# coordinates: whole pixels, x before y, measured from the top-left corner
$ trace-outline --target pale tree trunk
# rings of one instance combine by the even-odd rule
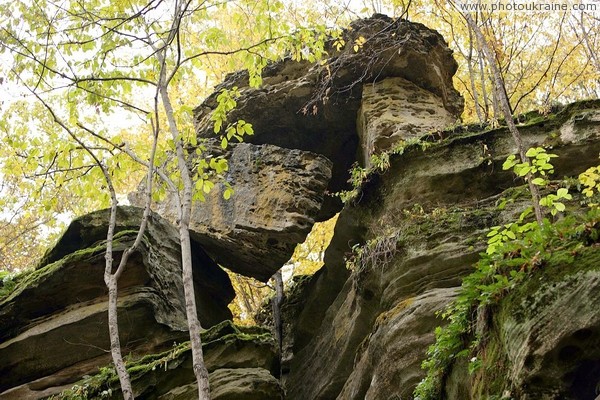
[[[107,249],[105,255],[106,260],[104,276],[104,280],[108,290],[108,321],[111,353],[117,374],[119,379],[124,400],[133,400],[134,396],[130,378],[125,365],[121,352],[121,347],[119,335],[119,328],[117,312],[118,308],[118,280],[123,273],[130,255],[139,247],[146,229],[150,212],[151,203],[152,181],[154,170],[153,165],[157,146],[158,132],[155,131],[148,167],[147,179],[145,193],[145,206],[139,228],[134,243],[124,251],[116,271],[112,274],[112,268],[114,259],[113,254],[114,231],[116,224],[117,202],[116,193],[110,175],[104,166],[100,164],[110,191],[111,197],[111,208],[109,226],[107,234]]]
[[[487,82],[485,76],[485,64],[483,58],[482,52],[478,50],[478,60],[480,72],[480,79],[482,87],[482,96],[484,103],[484,117],[486,121],[489,119],[490,112],[489,111],[489,100],[486,87]]]
[[[123,259],[127,255],[122,255],[122,263],[114,274],[112,273],[113,263],[113,241],[116,222],[117,204],[116,194],[109,174],[105,167],[99,161],[99,165],[102,169],[110,191],[111,199],[111,205],[109,225],[107,235],[107,242],[105,256],[105,262],[104,281],[108,289],[108,323],[111,355],[119,380],[124,400],[132,400],[134,397],[130,377],[127,371],[122,355],[119,334],[119,329],[117,312],[118,308],[118,279],[123,270]]]
[[[242,280],[236,272],[233,275],[239,289],[238,295],[240,295],[243,303],[243,307],[248,315],[252,315],[252,314],[256,308],[253,298],[254,297],[254,293],[250,285]]]
[[[594,66],[597,72],[600,72],[600,59],[592,44],[590,40],[589,34],[589,30],[586,30],[584,19],[584,12],[580,12],[580,17],[578,21],[579,25],[581,28],[582,36],[585,44],[585,48],[589,58],[591,59]]]
[[[198,384],[198,395],[200,400],[210,400],[210,394],[208,372],[204,363],[203,353],[200,333],[202,329],[197,313],[193,276],[191,249],[191,244],[189,232],[189,208],[186,213],[184,205],[183,213],[188,215],[188,222],[180,222],[179,231],[181,244],[183,281],[186,311],[190,336],[192,355],[193,370]]]
[[[469,32],[469,50],[467,59],[467,63],[470,82],[475,109],[480,123],[484,123],[485,119],[478,99],[478,95],[475,83],[475,72],[473,68],[472,62],[473,52],[472,29],[468,26]]]
[[[492,99],[493,117],[494,124],[493,122],[494,127],[498,127],[498,121],[500,118],[500,112],[501,114],[499,103],[499,97],[497,87],[496,88],[497,83],[494,77],[494,73],[495,72],[491,71],[492,67],[490,65],[490,71],[492,76]],[[488,65],[491,63],[485,54],[485,52],[482,52],[486,58],[486,61]],[[491,61],[495,63],[495,60]]]
[[[128,257],[140,243],[146,224],[150,209],[149,197],[138,235],[134,244],[123,253],[120,263],[115,273],[112,273],[113,265],[113,241],[116,222],[116,215],[118,202],[110,173],[104,164],[96,155],[80,138],[72,129],[59,118],[51,107],[34,91],[28,88],[31,92],[49,112],[55,122],[65,130],[71,138],[81,146],[92,158],[97,166],[101,169],[108,188],[111,200],[111,206],[106,243],[104,280],[108,290],[108,319],[110,348],[111,354],[120,383],[124,400],[134,400],[133,392],[130,378],[121,353],[117,312],[118,287],[117,282],[125,267]],[[96,133],[79,123],[80,128],[100,138]],[[151,163],[153,163],[154,156],[156,149],[156,137],[152,148]],[[152,167],[148,173],[150,185],[148,190],[151,190]]]
[[[517,149],[522,163],[531,163],[526,154],[526,150],[523,144],[521,135],[514,122],[512,112],[508,98],[504,89],[504,85],[500,71],[490,47],[485,38],[481,30],[469,13],[465,13],[464,16],[470,26],[475,34],[488,62],[494,81],[495,93],[499,106],[503,113],[509,130],[517,147]],[[538,187],[532,181],[531,174],[527,174],[526,178],[532,198],[533,207],[538,224],[543,224],[543,217],[540,202],[540,195]]]
[[[193,275],[191,242],[189,230],[193,197],[193,182],[192,175],[187,163],[187,159],[180,130],[175,119],[173,107],[168,92],[168,84],[178,69],[180,59],[178,58],[169,77],[167,77],[167,67],[166,58],[169,45],[176,39],[181,19],[188,4],[181,2],[175,2],[174,17],[169,35],[160,46],[152,44],[160,67],[157,91],[162,102],[170,132],[175,146],[179,174],[183,187],[182,192],[175,191],[178,219],[177,224],[179,232],[181,251],[182,275],[186,314],[188,325],[192,355],[192,364],[197,383],[199,400],[210,400],[210,393],[208,372],[205,366],[200,333],[202,329],[197,313]]]
[[[200,333],[202,328],[197,313],[192,264],[192,253],[189,227],[193,195],[193,183],[191,174],[186,162],[186,155],[176,122],[165,79],[165,69],[161,68],[162,76],[159,80],[159,91],[169,126],[176,148],[178,167],[183,185],[183,192],[178,195],[179,220],[178,224],[181,248],[182,273],[185,303],[191,345],[193,369],[197,381],[199,400],[210,400],[210,393],[208,375],[204,362]],[[160,63],[165,66],[163,49],[157,52]]]
[[[107,247],[105,255],[106,261],[105,265],[104,280],[108,290],[108,322],[111,353],[117,374],[119,379],[124,400],[134,400],[134,395],[129,375],[122,357],[117,313],[118,307],[118,281],[125,269],[129,257],[140,245],[147,226],[151,205],[152,184],[154,171],[153,165],[156,153],[158,138],[158,129],[155,129],[150,157],[147,166],[148,170],[146,178],[145,199],[145,206],[139,228],[134,243],[123,252],[118,266],[114,274],[112,271],[114,258],[113,253],[114,232],[116,224],[117,207],[118,203],[115,190],[109,172],[101,162],[97,161],[102,170],[110,192],[111,200],[111,207],[109,225],[107,236]],[[98,137],[99,135],[80,125],[84,129]]]
[[[134,398],[131,382],[123,358],[122,358],[117,315],[117,302],[118,292],[117,281],[113,275],[110,275],[105,281],[109,292],[108,305],[108,322],[111,354],[120,383],[124,400],[129,400]]]

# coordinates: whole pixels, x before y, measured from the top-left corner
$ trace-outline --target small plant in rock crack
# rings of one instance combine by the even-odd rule
[[[381,236],[371,239],[362,245],[358,244],[353,246],[351,255],[347,258],[346,263],[347,268],[359,275],[369,269],[373,269],[377,268],[384,269],[390,263],[398,248],[398,233],[394,233],[389,235]]]
[[[366,169],[355,162],[349,171],[350,177],[348,180],[352,187],[350,190],[342,191],[334,194],[339,196],[343,203],[348,203],[356,199],[360,192],[361,187],[369,178],[374,173],[382,174],[390,168],[391,164],[390,156],[404,154],[405,150],[415,147],[425,151],[433,144],[419,138],[416,138],[405,141],[401,140],[388,150],[377,154],[372,154],[369,159],[369,165]]]

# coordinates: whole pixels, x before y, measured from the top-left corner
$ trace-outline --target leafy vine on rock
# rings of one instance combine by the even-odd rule
[[[600,208],[593,206],[585,215],[567,215],[555,222],[545,218],[542,224],[529,220],[532,213],[531,206],[523,211],[517,221],[491,228],[488,234],[488,247],[475,266],[475,271],[465,277],[457,298],[440,315],[448,324],[435,330],[436,341],[427,351],[428,358],[421,364],[427,375],[414,390],[415,400],[432,400],[441,398],[444,378],[455,361],[469,356],[469,373],[474,373],[481,367],[482,361],[478,356],[485,344],[485,330],[477,326],[474,316],[499,305],[509,293],[528,279],[548,262],[555,251],[567,252],[567,261],[573,262],[582,248],[598,241],[600,234]],[[549,160],[557,156],[546,153],[544,149],[538,147],[528,150],[527,155],[533,159],[531,165],[515,162],[515,156],[509,156],[504,165],[504,169],[511,169],[521,178],[532,173],[532,182],[543,188],[549,186],[548,174],[554,169]],[[540,199],[540,205],[547,207],[553,217],[567,209],[563,201],[572,200],[572,196],[565,187]],[[582,192],[587,196],[598,184],[600,176],[593,176],[598,167],[594,167],[579,176],[580,182],[589,190]]]

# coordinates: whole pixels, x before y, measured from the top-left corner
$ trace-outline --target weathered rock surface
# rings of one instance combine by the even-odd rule
[[[261,368],[247,368],[229,369],[219,369],[209,374],[209,381],[211,389],[211,400],[280,400],[284,398],[284,393],[282,388],[277,379],[266,370]],[[188,385],[176,388],[157,398],[161,400],[195,400],[198,396],[196,384],[188,384]]]
[[[214,387],[211,394],[211,398],[215,400],[278,400],[283,399],[283,391],[278,381],[266,370],[258,368],[247,368],[243,369],[219,369],[209,375],[211,386]]]
[[[356,120],[364,84],[392,77],[402,77],[403,86],[394,91],[393,96],[408,100],[416,95],[431,101],[433,106],[427,105],[408,121],[414,129],[428,130],[437,125],[424,121],[433,109],[441,116],[439,124],[462,111],[462,100],[452,85],[452,77],[457,67],[449,49],[439,34],[423,26],[378,15],[370,19],[357,21],[345,35],[348,43],[342,51],[329,50],[334,54],[328,61],[329,66],[286,60],[268,66],[263,73],[264,85],[259,89],[249,88],[247,71],[233,74],[195,111],[199,136],[207,139],[214,136],[211,112],[217,105],[216,98],[221,88],[239,87],[242,93],[236,108],[228,118],[232,121],[242,119],[253,124],[255,135],[244,138],[250,143],[234,146],[231,156],[228,178],[236,190],[232,204],[223,200],[219,191],[210,196],[207,203],[195,205],[191,228],[196,238],[215,260],[234,271],[265,281],[289,259],[296,244],[302,241],[315,220],[329,218],[342,207],[338,199],[323,195],[347,188],[348,168],[356,159],[358,140]],[[171,220],[176,219],[173,205],[159,205],[159,213]],[[352,44],[360,35],[367,40],[360,52],[354,52]],[[374,110],[368,111],[365,105],[366,124],[371,127]],[[372,95],[367,96],[374,105],[378,100]],[[132,196],[132,204],[142,205]]]
[[[469,271],[481,248],[473,248],[474,239],[496,220],[496,214],[465,207],[445,210],[437,219],[427,220],[424,214],[409,216],[394,208],[392,199],[388,202],[376,196],[366,205],[345,209],[339,218],[358,226],[362,222],[362,229],[354,230],[355,235],[350,244],[375,239],[377,246],[367,251],[368,257],[359,262],[341,289],[324,274],[314,278],[314,290],[334,291],[337,295],[330,305],[323,304],[320,294],[308,292],[310,296],[293,323],[295,353],[290,363],[290,371],[285,381],[289,399],[316,398],[363,399],[370,389],[370,398],[386,398],[384,393],[411,393],[415,383],[423,377],[420,365],[424,351],[431,342],[433,329],[441,322],[434,317],[433,310],[442,308],[452,299],[453,287],[460,285],[460,277]],[[326,262],[324,271],[334,276],[343,274],[332,269],[347,269],[342,259],[335,264]],[[342,247],[335,250],[339,253],[352,253],[345,234],[341,240],[333,239],[332,245]],[[401,341],[395,329],[406,333],[413,327],[418,341]],[[378,377],[382,378],[369,389],[369,383]],[[390,366],[387,352],[396,360]],[[313,298],[319,298],[317,309],[312,303]],[[407,348],[411,351],[400,356],[399,352]],[[303,376],[311,376],[309,385]],[[356,232],[363,232],[363,237],[356,236]],[[406,326],[395,325],[401,320]],[[396,386],[401,381],[405,386]],[[330,246],[328,252],[335,249]]]
[[[364,85],[361,104],[358,114],[358,133],[360,140],[361,163],[365,166],[370,166],[370,157],[392,149],[396,145],[401,145],[412,140],[416,140],[429,133],[433,134],[450,126],[456,121],[456,117],[444,108],[442,99],[436,95],[403,78],[389,78],[370,84]]]
[[[42,265],[19,284],[12,293],[0,301],[0,397],[18,399],[33,398],[54,393],[107,362],[111,356],[104,350],[109,348],[106,304],[107,298],[103,277],[104,269],[104,245],[101,241],[106,235],[108,212],[104,210],[76,219],[54,249],[46,255],[46,265]],[[183,297],[178,236],[174,227],[156,215],[152,215],[140,251],[132,256],[125,272],[119,282],[119,308],[121,339],[124,354],[140,355],[170,346],[172,342],[186,337],[187,327]],[[196,244],[193,258],[200,317],[206,327],[232,317],[227,305],[235,295],[227,276]],[[115,246],[116,255],[133,241],[140,220],[141,210],[129,207],[119,209],[118,237]]]
[[[502,171],[501,162],[515,150],[508,132],[504,128],[480,133],[458,135],[424,150],[416,147],[400,156],[391,157],[391,166],[387,173],[373,176],[363,187],[356,204],[345,208],[340,215],[332,243],[327,251],[325,267],[306,284],[304,297],[291,329],[295,333],[291,341],[294,352],[286,382],[288,399],[371,399],[388,398],[392,394],[407,397],[425,374],[418,368],[433,337],[430,332],[442,322],[434,318],[433,311],[442,307],[452,298],[451,294],[477,259],[488,227],[514,219],[527,200],[508,190],[502,196],[515,198],[515,202],[500,213],[495,207],[498,195],[515,184],[510,173]],[[553,147],[552,152],[559,155],[555,162],[557,176],[573,176],[598,163],[597,155],[600,151],[600,126],[595,120],[599,102],[573,105],[558,115],[521,127],[526,145],[543,144]],[[354,259],[354,270],[349,275],[343,260],[357,243],[369,243],[362,258]],[[529,343],[540,327],[519,333],[524,343]],[[411,327],[424,334],[414,341]],[[518,324],[511,324],[513,330],[528,329]],[[583,322],[573,330],[588,329]],[[564,307],[570,300],[566,296],[560,303]],[[563,345],[557,345],[557,355]],[[557,310],[551,307],[548,315]]]
[[[343,399],[361,399],[412,398],[413,389],[423,377],[421,366],[423,355],[422,350],[434,341],[434,333],[431,327],[440,324],[434,313],[440,310],[454,298],[456,288],[442,288],[428,291],[415,298],[408,298],[400,302],[389,310],[380,314],[375,321],[372,331],[357,352],[353,370],[337,398]]]
[[[229,168],[225,177],[235,190],[229,201],[223,198],[224,184],[217,185],[204,202],[196,202],[193,206],[190,228],[194,237],[216,262],[234,271],[266,282],[290,257],[297,243],[302,242],[312,227],[321,208],[331,173],[332,164],[328,159],[317,154],[304,151],[286,149],[270,145],[241,144],[234,144],[228,154]],[[173,197],[158,206],[158,212],[171,221],[176,221],[177,215]],[[142,203],[141,199],[134,195],[129,198],[135,204]]]
[[[539,282],[532,283],[507,300],[498,320],[501,340],[510,366],[508,377],[513,384],[513,393],[523,399],[594,399],[597,395],[600,382],[600,314],[597,306],[600,302],[600,255],[598,251],[589,251],[585,256],[577,258],[577,265],[557,264],[547,269],[552,269],[539,278]],[[561,276],[566,268],[579,271]],[[559,274],[552,278],[551,273]]]
[[[205,364],[209,374],[211,389],[211,399],[232,399],[238,394],[240,399],[280,399],[274,394],[281,396],[282,389],[274,375],[278,369],[278,363],[274,341],[269,332],[265,329],[237,327],[228,320],[202,333],[203,349],[205,357]],[[187,399],[192,400],[197,398],[197,388],[192,368],[191,351],[186,343],[169,352],[148,357],[146,361],[142,360],[137,368],[141,371],[134,376],[132,382],[137,399]],[[118,395],[118,387],[113,388]]]
[[[229,321],[225,321],[201,333],[206,367],[209,373],[212,399],[282,399],[283,390],[274,375],[279,368],[273,338],[265,328],[235,326]],[[188,400],[197,399],[198,393],[192,366],[191,352],[188,341],[181,344],[175,343],[172,348],[161,353],[148,355],[130,365],[129,370],[135,397],[139,399]],[[85,387],[87,399],[117,399],[122,398],[114,370],[108,366],[98,374],[84,377],[73,388],[69,387],[56,398],[61,399],[70,399],[74,391]]]
[[[590,246],[579,246],[574,252],[567,242],[564,249],[557,248],[547,259],[548,261],[535,275],[511,292],[494,310],[493,318],[488,321],[478,355],[481,366],[474,374],[469,374],[466,360],[454,363],[444,383],[444,398],[478,399],[492,397],[547,400],[554,399],[577,400],[597,399],[600,380],[600,319],[596,306],[600,283],[599,266],[600,254],[597,243],[598,224],[596,220],[595,226],[589,225],[593,235],[589,237]]]

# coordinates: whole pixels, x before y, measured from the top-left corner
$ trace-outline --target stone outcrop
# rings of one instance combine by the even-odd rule
[[[286,148],[299,149],[322,154],[333,162],[333,175],[327,191],[334,193],[347,188],[348,170],[354,161],[359,145],[357,133],[357,116],[364,87],[376,82],[395,77],[403,78],[438,98],[438,105],[456,118],[463,110],[463,100],[453,86],[452,78],[457,68],[456,62],[441,35],[423,25],[402,20],[394,20],[379,13],[371,18],[355,21],[344,34],[346,46],[338,52],[331,43],[328,50],[332,55],[324,65],[294,62],[288,59],[267,66],[263,72],[263,87],[249,88],[247,72],[240,72],[229,75],[213,94],[206,99],[195,111],[199,137],[213,137],[213,123],[210,118],[212,111],[217,105],[216,99],[221,89],[237,87],[242,91],[236,109],[230,113],[229,121],[242,119],[253,124],[255,135],[244,139],[250,144],[271,144]],[[339,210],[339,205],[325,203],[324,218]],[[355,41],[360,37],[365,39],[364,45],[357,53],[353,48]]]
[[[563,399],[590,399],[597,395],[600,381],[600,317],[597,306],[600,294],[600,256],[598,251],[589,251],[583,257],[579,257],[576,265],[566,275],[561,276],[565,265],[558,263],[549,267],[542,279],[542,283],[531,283],[506,301],[499,319],[499,329],[510,367],[509,376],[515,388],[514,393],[525,399],[545,399],[556,398],[557,394]]]
[[[234,146],[229,158],[230,168],[226,178],[236,189],[232,202],[223,201],[218,190],[204,203],[195,204],[191,227],[195,237],[215,260],[232,270],[265,281],[289,259],[296,244],[303,241],[314,221],[328,219],[342,208],[338,198],[324,195],[348,188],[348,172],[360,147],[357,131],[357,116],[364,90],[363,123],[367,142],[376,141],[379,151],[386,149],[373,135],[373,116],[378,113],[378,93],[386,92],[385,101],[395,108],[387,125],[401,117],[414,128],[414,135],[444,126],[453,121],[462,110],[462,99],[452,85],[452,77],[457,67],[451,52],[440,35],[422,25],[377,15],[372,18],[355,22],[345,34],[346,47],[337,52],[330,43],[328,50],[332,55],[326,62],[327,66],[305,62],[299,63],[288,59],[266,66],[263,76],[263,87],[249,88],[247,71],[232,74],[195,111],[199,138],[212,138],[214,134],[211,114],[221,89],[239,87],[241,95],[229,117],[230,123],[242,119],[252,124],[255,134],[244,138],[247,143]],[[415,104],[412,115],[399,115],[405,104],[415,97],[428,102],[419,109]],[[168,201],[159,207],[160,214],[175,221],[174,207]],[[366,40],[359,52],[353,51],[353,44],[360,36]],[[386,132],[395,142],[398,133]],[[142,205],[132,195],[132,203]]]
[[[205,365],[208,371],[211,388],[211,398],[216,399],[278,400],[283,398],[283,389],[274,375],[279,368],[273,339],[267,330],[256,327],[237,327],[229,321],[224,321],[201,333],[205,358]],[[193,371],[189,342],[179,343],[175,342],[168,350],[154,354],[150,354],[128,365],[135,397],[139,399],[186,400],[196,400],[198,395]],[[55,399],[87,398],[92,399],[118,399],[122,397],[114,368],[110,365],[99,364],[100,372],[95,368],[75,382],[64,387],[60,394],[56,390],[43,392],[27,390],[23,386],[0,394],[1,399],[16,399],[39,398],[43,395],[53,394]]]
[[[419,139],[429,133],[435,134],[449,127],[455,123],[456,117],[445,109],[440,98],[432,93],[403,78],[388,78],[364,86],[357,122],[360,142],[360,160],[363,166],[371,166],[370,157],[392,149],[396,146],[403,145]]]
[[[283,399],[284,393],[278,381],[268,371],[259,368],[249,369],[232,370],[228,369],[220,369],[209,375],[211,386],[214,387],[210,397],[215,400],[278,400]]]
[[[423,375],[420,365],[423,358],[423,349],[433,342],[434,333],[431,328],[439,323],[435,313],[441,311],[448,302],[454,298],[456,290],[452,288],[441,288],[425,292],[417,297],[411,297],[399,302],[393,308],[380,314],[375,321],[372,331],[357,351],[353,369],[337,398],[343,399],[386,399],[395,394],[398,398],[412,398],[412,391],[421,379]]]
[[[103,281],[105,244],[101,240],[106,237],[108,213],[105,209],[75,220],[55,247],[48,254],[40,267],[25,277],[8,296],[0,300],[0,397],[10,399],[36,398],[53,394],[110,361],[107,319],[107,292]],[[124,353],[139,356],[159,350],[186,338],[187,332],[177,230],[166,221],[154,214],[150,218],[148,227],[140,251],[134,254],[119,282],[119,308],[121,339]],[[226,274],[195,243],[194,266],[200,317],[206,328],[232,317],[227,307],[234,295],[230,281]],[[133,208],[119,208],[118,215],[117,237],[114,249],[117,255],[133,242],[141,215],[141,210]]]
[[[466,364],[458,363],[454,366],[444,388],[449,398],[478,399],[496,393],[519,399],[562,399],[573,400],[597,398],[600,381],[600,317],[596,306],[600,290],[600,252],[592,247],[580,250],[575,259],[571,251],[567,254],[556,253],[533,280],[526,282],[502,302],[491,324],[484,347],[483,366],[475,376],[468,375]]]
[[[325,254],[326,266],[304,285],[302,301],[295,300],[300,306],[293,314],[292,337],[287,339],[294,353],[289,362],[289,374],[285,377],[288,399],[350,399],[409,398],[415,386],[424,376],[420,364],[433,337],[432,332],[442,321],[435,318],[434,311],[443,308],[451,299],[463,276],[469,272],[482,249],[487,228],[513,220],[528,202],[528,198],[509,188],[516,184],[510,172],[501,171],[502,160],[516,151],[508,131],[502,128],[479,133],[445,133],[450,138],[423,151],[419,145],[406,149],[403,155],[392,156],[389,172],[374,175],[364,184],[355,204],[346,206],[340,215],[332,243]],[[551,147],[555,154],[556,176],[573,176],[598,163],[597,156],[600,151],[600,126],[596,120],[599,104],[594,102],[575,105],[552,117],[523,124],[520,128],[527,146],[543,144]],[[575,323],[563,333],[551,325],[551,316],[557,309],[551,305],[546,314],[531,312],[532,324],[507,321],[505,336],[506,346],[517,352],[513,357],[518,374],[529,374],[517,364],[532,354],[527,360],[545,373],[550,366],[543,360],[560,360],[560,353],[578,354],[585,344],[572,345],[570,337],[580,330],[594,338],[595,330],[568,313]],[[354,262],[352,273],[347,272],[343,254],[348,258],[354,244],[365,244],[363,256]],[[548,319],[542,324],[554,335],[547,346],[556,348],[547,354],[544,343],[534,338],[540,333],[537,317]],[[562,381],[576,382],[582,375],[572,369],[560,369]],[[512,198],[512,203],[502,211],[495,209],[499,197]],[[572,365],[596,365],[582,357],[573,356]],[[570,293],[555,305],[565,306],[573,298]],[[522,342],[529,352],[525,352],[509,343]],[[590,311],[581,317],[594,326],[593,319]],[[526,379],[515,376],[514,384]],[[532,386],[530,380],[523,387]]]
[[[278,369],[278,362],[273,338],[266,329],[238,327],[226,321],[202,333],[203,349],[211,387],[211,398],[216,399],[278,400],[282,398],[283,390],[275,376]],[[197,399],[197,388],[192,368],[191,351],[187,342],[162,353],[146,357],[138,362],[133,368],[136,372],[132,376],[132,386],[137,399],[165,399],[192,400]],[[118,398],[120,388],[104,376],[103,383],[92,378],[87,381],[95,382],[96,390],[100,390],[107,385],[113,388],[114,398]],[[85,380],[80,384],[86,384]]]

